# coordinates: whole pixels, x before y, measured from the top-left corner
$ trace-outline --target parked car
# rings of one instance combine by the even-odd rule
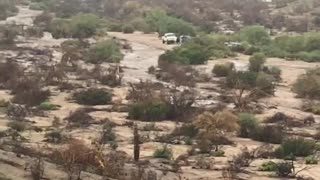
[[[187,42],[191,40],[191,36],[183,35],[182,34],[179,38],[179,40],[178,40],[180,44],[186,43]]]
[[[165,33],[163,37],[162,35],[162,40],[163,44],[177,43],[178,39],[178,37],[173,33],[166,33],[166,35]]]

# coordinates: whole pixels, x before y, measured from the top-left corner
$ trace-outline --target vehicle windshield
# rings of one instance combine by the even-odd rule
[[[175,36],[175,34],[173,33],[169,33],[164,35],[167,37]]]

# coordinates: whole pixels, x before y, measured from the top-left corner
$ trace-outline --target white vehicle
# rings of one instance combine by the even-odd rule
[[[165,33],[163,37],[162,35],[162,40],[163,44],[165,44],[176,43],[178,39],[178,37],[173,33],[166,33],[166,35]]]

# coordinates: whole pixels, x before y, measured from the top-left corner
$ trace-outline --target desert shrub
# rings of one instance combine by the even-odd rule
[[[52,23],[53,19],[53,15],[47,12],[43,12],[43,13],[37,16],[36,17],[33,22],[35,25],[41,28],[46,31],[49,31],[50,29],[50,24]]]
[[[43,159],[40,157],[39,157],[32,161],[32,162],[30,166],[30,170],[31,174],[33,180],[39,180],[43,179],[45,170],[45,167]]]
[[[171,149],[166,145],[165,145],[161,147],[156,149],[154,152],[153,157],[156,158],[161,158],[171,160],[173,157],[172,149]]]
[[[233,72],[228,75],[226,79],[226,83],[227,87],[232,88],[239,88],[250,89],[256,87],[256,80],[258,75],[256,72],[244,71],[236,71],[238,72]]]
[[[32,37],[36,37],[40,38],[43,37],[43,30],[41,28],[35,27],[28,27],[26,30],[26,36]]]
[[[18,121],[12,121],[8,123],[7,126],[16,131],[21,132],[25,130],[26,130],[27,126],[28,125],[24,122]]]
[[[293,172],[293,168],[294,168],[292,163],[286,162],[280,162],[282,163],[278,163],[277,166],[276,172],[278,176],[283,177],[287,177]]]
[[[133,20],[129,23],[134,27],[134,29],[141,31],[145,33],[151,33],[153,31],[151,26],[148,24],[144,18],[137,18]]]
[[[305,162],[306,164],[310,164],[315,165],[313,164],[318,164],[318,158],[314,155],[310,155],[312,156],[309,156],[305,158]]]
[[[156,121],[165,120],[168,118],[170,111],[170,107],[166,104],[162,102],[153,102],[145,104],[143,103],[137,103],[130,106],[129,111],[129,117],[130,119],[148,121]]]
[[[5,61],[7,62],[0,63],[0,82],[1,86],[5,87],[6,88],[10,88],[10,86],[11,82],[17,79],[24,74],[24,70],[23,67],[16,63],[10,60]]]
[[[278,168],[278,164],[272,161],[268,161],[268,162],[263,163],[259,169],[259,171],[275,172],[276,172]]]
[[[249,60],[249,70],[255,72],[260,72],[262,70],[263,66],[266,61],[266,58],[264,54],[262,53],[255,53]]]
[[[292,90],[296,93],[297,93],[299,97],[301,97],[313,99],[320,99],[320,68],[315,69],[311,70],[300,76],[294,84]]]
[[[229,75],[233,70],[234,68],[234,64],[232,63],[226,63],[224,64],[215,64],[215,65],[212,71],[217,77],[225,77]]]
[[[276,67],[264,67],[263,70],[263,72],[267,74],[272,76],[276,81],[280,81],[281,79],[281,74],[282,72],[280,68]]]
[[[248,26],[250,27],[246,27],[241,30],[239,35],[241,40],[244,41],[245,41],[253,45],[268,45],[271,41],[270,37],[268,33],[263,27],[259,26]]]
[[[48,111],[57,110],[59,109],[59,106],[54,104],[52,104],[48,101],[44,101],[46,102],[42,102],[39,106],[39,109],[42,110]]]
[[[71,29],[72,37],[81,39],[84,38],[88,38],[95,35],[100,24],[100,19],[96,16],[92,14],[79,14],[77,15],[72,17],[71,20],[71,25],[70,23]]]
[[[48,142],[53,143],[61,143],[63,139],[63,135],[62,135],[61,131],[55,130],[50,132],[49,132],[45,134],[45,138],[46,138]]]
[[[160,66],[162,60],[163,61],[170,63],[174,63],[187,65],[191,65],[204,64],[210,57],[210,55],[208,51],[207,51],[200,45],[192,43],[189,43],[185,44],[180,47],[174,48],[176,49],[166,51],[164,55],[163,53],[159,58],[159,64]]]
[[[67,20],[61,19],[54,19],[50,25],[50,31],[54,39],[55,38],[57,39],[62,38],[70,38],[72,35],[72,30],[70,24],[71,23]]]
[[[116,22],[112,23],[108,23],[108,30],[112,32],[122,32],[123,30],[123,24],[119,23],[114,23]]]
[[[115,125],[113,123],[109,122],[108,122],[103,125],[102,130],[100,134],[100,136],[98,140],[98,143],[101,144],[109,144],[107,143],[111,144],[116,141],[116,136],[113,129]]]
[[[68,117],[67,117],[64,119],[68,121],[68,126],[71,127],[86,127],[90,125],[90,124],[94,119],[87,113],[86,109],[78,109],[73,112],[70,113]]]
[[[133,26],[131,25],[124,25],[122,28],[122,32],[126,34],[130,34],[134,32],[135,30]]]
[[[268,126],[259,126],[256,130],[251,136],[252,139],[263,142],[267,143],[278,144],[282,143],[282,142],[285,137],[285,132],[282,127],[278,126],[272,126],[266,125]]]
[[[73,98],[75,99],[77,103],[85,105],[105,105],[110,103],[112,99],[112,94],[104,89],[91,88],[89,89],[88,89],[76,92],[73,94]]]
[[[280,158],[284,158],[290,156],[292,156],[305,157],[313,154],[316,147],[315,143],[311,141],[306,140],[302,138],[290,138],[292,139],[288,139],[283,142],[282,143],[280,147],[275,150],[275,155]]]
[[[252,136],[256,131],[256,130],[258,127],[258,123],[256,118],[252,115],[251,114],[247,114],[243,113],[244,114],[240,114],[239,117],[240,132],[239,136],[244,138],[248,138]]]
[[[8,17],[10,16],[14,16],[18,11],[18,8],[16,6],[16,2],[14,1],[7,0],[3,0],[1,1],[0,2],[0,20],[4,20]]]
[[[105,62],[112,63],[118,63],[123,58],[123,54],[121,52],[119,44],[116,41],[112,40],[107,40],[98,43],[90,48],[87,55],[87,61],[94,64],[97,64]]]
[[[162,61],[167,62],[171,64],[174,63],[180,64],[191,65],[203,64],[207,62],[211,57],[216,58],[224,58],[229,57],[235,54],[223,44],[227,41],[225,37],[215,36],[210,36],[206,35],[208,36],[203,36],[197,37],[179,47],[167,51],[159,57],[159,61],[158,63],[160,66]]]
[[[157,32],[161,35],[168,32],[176,33],[178,35],[191,35],[191,36],[195,35],[195,31],[193,26],[186,22],[182,20],[168,15],[165,11],[157,9],[147,13],[145,19],[147,23],[152,29],[152,31]]]
[[[265,94],[269,95],[273,95],[275,90],[275,83],[274,85],[275,80],[272,76],[262,72],[259,72],[256,81],[256,87],[257,87],[259,91],[263,92]],[[262,95],[263,97],[263,94]]]
[[[247,55],[253,55],[253,54],[261,52],[261,48],[260,48],[256,46],[249,46],[246,50],[245,48],[244,54]]]
[[[12,92],[14,95],[13,99],[12,97],[12,102],[19,104],[23,104],[29,106],[36,106],[47,100],[51,94],[49,90],[43,90],[37,82],[31,79],[21,79],[17,81],[17,83],[12,88]]]

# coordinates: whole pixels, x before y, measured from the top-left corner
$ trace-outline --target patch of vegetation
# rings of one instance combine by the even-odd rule
[[[280,158],[285,158],[291,156],[304,157],[309,156],[313,154],[316,148],[316,144],[312,141],[309,141],[302,138],[292,138],[284,141],[279,148],[275,150],[275,155]]]
[[[269,162],[264,162],[259,169],[259,171],[275,172],[276,172],[278,168],[278,164],[272,161],[267,161]]]
[[[256,118],[252,115],[250,114],[246,114],[244,113],[239,115],[240,135],[239,133],[240,138],[241,137],[246,138],[252,137],[253,134],[256,133],[258,126],[258,122]]]
[[[67,117],[64,119],[68,121],[68,126],[71,127],[86,127],[90,125],[90,124],[94,119],[87,113],[86,109],[78,109],[75,111],[70,113],[68,117]]]
[[[320,68],[315,68],[317,69],[310,70],[308,71],[304,74],[300,76],[294,84],[292,90],[296,93],[297,93],[299,97],[307,98],[312,99],[320,99]]]
[[[42,102],[39,106],[39,109],[41,110],[48,111],[57,110],[61,107],[60,106],[53,104],[48,101],[44,101],[46,102]]]
[[[80,38],[78,39],[88,38],[94,36],[97,32],[97,31],[100,26],[100,19],[96,16],[92,14],[79,14],[75,16],[73,16],[70,20],[62,19],[56,19],[51,23],[50,27],[50,31],[52,34],[54,38]]]
[[[77,103],[85,105],[89,105],[93,106],[98,105],[105,105],[110,103],[112,99],[112,93],[109,92],[103,89],[91,88],[89,89],[84,90],[77,92],[76,91],[73,95],[74,100],[75,99]]]
[[[274,126],[270,125],[264,126],[262,125],[257,127],[251,138],[254,140],[267,143],[278,144],[282,143],[284,138],[286,137],[286,134],[283,128],[279,126]]]
[[[235,56],[235,54],[231,52],[231,50],[227,48],[224,44],[226,41],[225,37],[221,36],[210,36],[206,35],[208,36],[203,36],[197,37],[179,47],[172,49],[174,50],[169,50],[159,57],[159,66],[163,61],[171,64],[175,64],[192,65],[203,64],[209,60],[209,58],[225,58],[231,56]]]
[[[226,63],[224,64],[215,64],[214,69],[213,67],[212,73],[216,75],[218,77],[227,77],[234,69],[234,64],[232,63]]]
[[[305,163],[308,164],[315,165],[313,164],[318,164],[319,159],[314,155],[312,155],[305,158]]]
[[[104,62],[111,63],[119,63],[121,59],[122,60],[124,55],[121,52],[120,46],[119,45],[116,41],[112,40],[107,40],[98,43],[90,48],[87,55],[87,62],[89,62],[95,64],[99,64]]]
[[[16,2],[15,1],[7,0],[1,0],[0,3],[0,20],[4,20],[8,17],[13,16],[18,13],[19,10],[18,9],[16,6]]]
[[[161,158],[171,160],[173,157],[172,149],[171,149],[166,145],[162,146],[164,147],[157,148],[154,152],[153,157],[156,158]]]
[[[253,72],[260,72],[263,68],[264,63],[265,65],[266,59],[266,58],[264,54],[262,53],[255,53],[249,60],[249,70]]]
[[[166,104],[162,102],[149,102],[151,103],[144,104],[138,103],[131,106],[130,105],[129,113],[129,117],[130,119],[148,121],[158,121],[168,119],[170,111],[170,107]]]
[[[195,31],[193,26],[190,24],[182,20],[168,15],[165,11],[157,9],[150,12],[146,14],[145,20],[150,27],[151,27],[153,32],[157,32],[161,35],[168,32],[176,33],[178,35],[191,35],[191,36],[195,35]]]

